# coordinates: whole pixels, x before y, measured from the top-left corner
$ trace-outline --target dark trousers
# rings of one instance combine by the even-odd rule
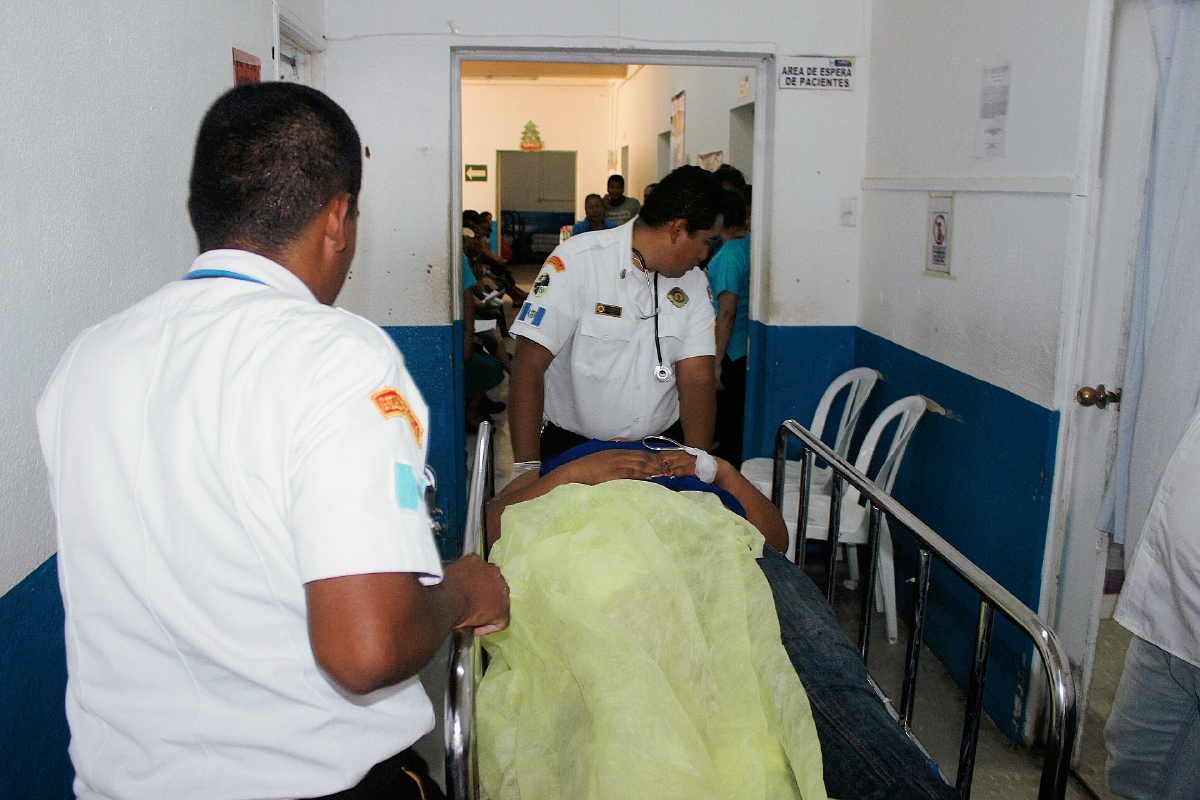
[[[716,420],[714,438],[718,443],[712,454],[727,461],[733,466],[740,469],[742,463],[747,357],[731,360],[726,354],[722,361],[722,370],[721,383],[725,388],[716,393]]]
[[[930,760],[911,742],[869,686],[866,668],[857,650],[844,633],[832,609],[811,579],[798,567],[768,546],[758,562],[770,585],[780,624],[782,642],[808,696],[822,751],[824,777],[828,796],[861,800],[954,800],[959,795],[942,779]]]
[[[429,774],[426,762],[416,751],[409,749],[375,765],[359,784],[351,788],[313,800],[445,800],[445,795]]]
[[[554,457],[576,446],[588,442],[589,438],[547,422],[541,431],[539,447],[540,451],[540,460],[544,463]],[[685,440],[681,422],[678,420],[661,434],[681,443]]]

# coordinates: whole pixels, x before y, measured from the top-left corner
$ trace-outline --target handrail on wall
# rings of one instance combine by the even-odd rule
[[[1077,720],[1074,680],[1064,648],[1044,620],[799,423],[791,419],[780,424],[775,439],[771,500],[782,510],[787,450],[791,436],[799,439],[802,446],[796,552],[797,564],[804,564],[810,481],[814,455],[828,463],[833,470],[826,556],[826,595],[832,601],[843,482],[855,487],[869,503],[868,573],[860,611],[859,650],[865,662],[867,657],[881,527],[884,515],[907,531],[918,543],[918,566],[898,722],[910,732],[918,664],[928,602],[932,557],[948,567],[981,597],[956,784],[962,800],[969,800],[973,775],[994,616],[997,610],[1034,643],[1048,678],[1049,709],[1045,752],[1038,800],[1063,800],[1065,793]]]

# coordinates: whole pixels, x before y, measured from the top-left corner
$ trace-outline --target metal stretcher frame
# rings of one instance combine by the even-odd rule
[[[881,527],[884,515],[916,540],[918,551],[918,571],[913,599],[898,721],[910,736],[918,666],[928,604],[932,557],[944,564],[981,597],[955,788],[964,800],[970,797],[995,611],[999,611],[1032,641],[1045,669],[1049,697],[1044,758],[1038,800],[1062,800],[1065,796],[1077,718],[1074,681],[1065,650],[1044,620],[799,423],[789,419],[780,425],[775,438],[771,498],[773,503],[782,510],[785,476],[784,466],[791,437],[798,439],[803,449],[799,481],[800,495],[797,522],[796,563],[804,566],[811,473],[815,454],[828,463],[833,470],[826,553],[826,598],[832,603],[842,497],[846,482],[858,490],[869,504],[868,569],[860,611],[859,652],[867,661]],[[875,689],[890,709],[894,708],[876,684]]]
[[[796,421],[782,422],[775,438],[772,501],[780,508],[784,491],[784,464],[790,439],[795,436],[802,445],[797,563],[804,566],[809,478],[815,455],[825,460],[833,469],[825,595],[832,601],[841,499],[845,482],[855,487],[870,504],[868,547],[871,551],[860,612],[859,652],[867,660],[881,523],[885,515],[918,542],[918,573],[907,646],[901,702],[898,711],[873,680],[871,685],[914,743],[911,727],[918,666],[930,585],[932,558],[936,557],[980,595],[980,609],[955,788],[964,800],[970,796],[994,616],[997,609],[1033,641],[1047,673],[1049,698],[1046,745],[1038,800],[1063,800],[1065,793],[1076,724],[1075,689],[1066,654],[1053,631],[1031,610]],[[474,734],[474,691],[482,674],[482,651],[471,632],[455,632],[450,662],[444,713],[447,795],[456,800],[476,800],[480,797]],[[468,509],[463,552],[484,555],[484,507],[494,490],[490,424],[480,425],[468,494]]]

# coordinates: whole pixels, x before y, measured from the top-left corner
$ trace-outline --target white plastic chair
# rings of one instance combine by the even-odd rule
[[[871,477],[868,472],[879,440],[886,426],[894,419],[898,419],[888,454],[872,480],[886,493],[890,493],[907,447],[917,423],[928,407],[923,396],[915,395],[900,399],[886,408],[872,424],[865,437],[854,465],[858,470]],[[884,613],[889,642],[895,643],[898,637],[893,549],[886,516],[880,528],[879,557],[875,597],[877,609]],[[848,485],[842,499],[838,541],[841,545],[867,544],[869,521],[867,506],[859,505],[860,493]],[[824,541],[828,539],[828,524],[831,498],[829,494],[811,493],[807,517],[807,540]],[[789,535],[788,558],[795,561],[796,523],[799,507],[799,487],[785,492],[783,512]],[[857,547],[848,547],[848,564],[853,582],[858,580]]]
[[[818,437],[822,436],[830,409],[838,394],[848,388],[846,399],[834,443],[834,451],[844,458],[849,458],[849,448],[863,408],[880,374],[874,369],[864,367],[850,370],[837,377],[828,387],[820,400],[809,429]],[[753,458],[743,462],[740,473],[766,495],[770,497],[773,462],[771,458]],[[811,475],[811,493],[816,494],[827,492],[832,473],[828,467],[817,467],[815,463]],[[798,485],[800,474],[800,461],[786,461],[785,486],[794,488]]]

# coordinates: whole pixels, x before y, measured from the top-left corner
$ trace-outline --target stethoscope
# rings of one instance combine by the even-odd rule
[[[651,435],[641,438],[641,444],[647,449],[654,452],[664,452],[685,449],[684,445],[664,435]]]
[[[660,342],[659,329],[659,317],[660,311],[658,291],[659,272],[654,271],[653,285],[651,289],[653,297],[653,310],[650,316],[638,316],[643,320],[653,317],[654,323],[654,339],[657,361],[657,365],[654,371],[655,378],[659,381],[665,383],[671,380],[672,374],[671,368],[663,364]],[[631,247],[631,251],[638,261],[642,272],[646,274],[647,287],[651,285],[649,274],[644,257],[637,248]]]

